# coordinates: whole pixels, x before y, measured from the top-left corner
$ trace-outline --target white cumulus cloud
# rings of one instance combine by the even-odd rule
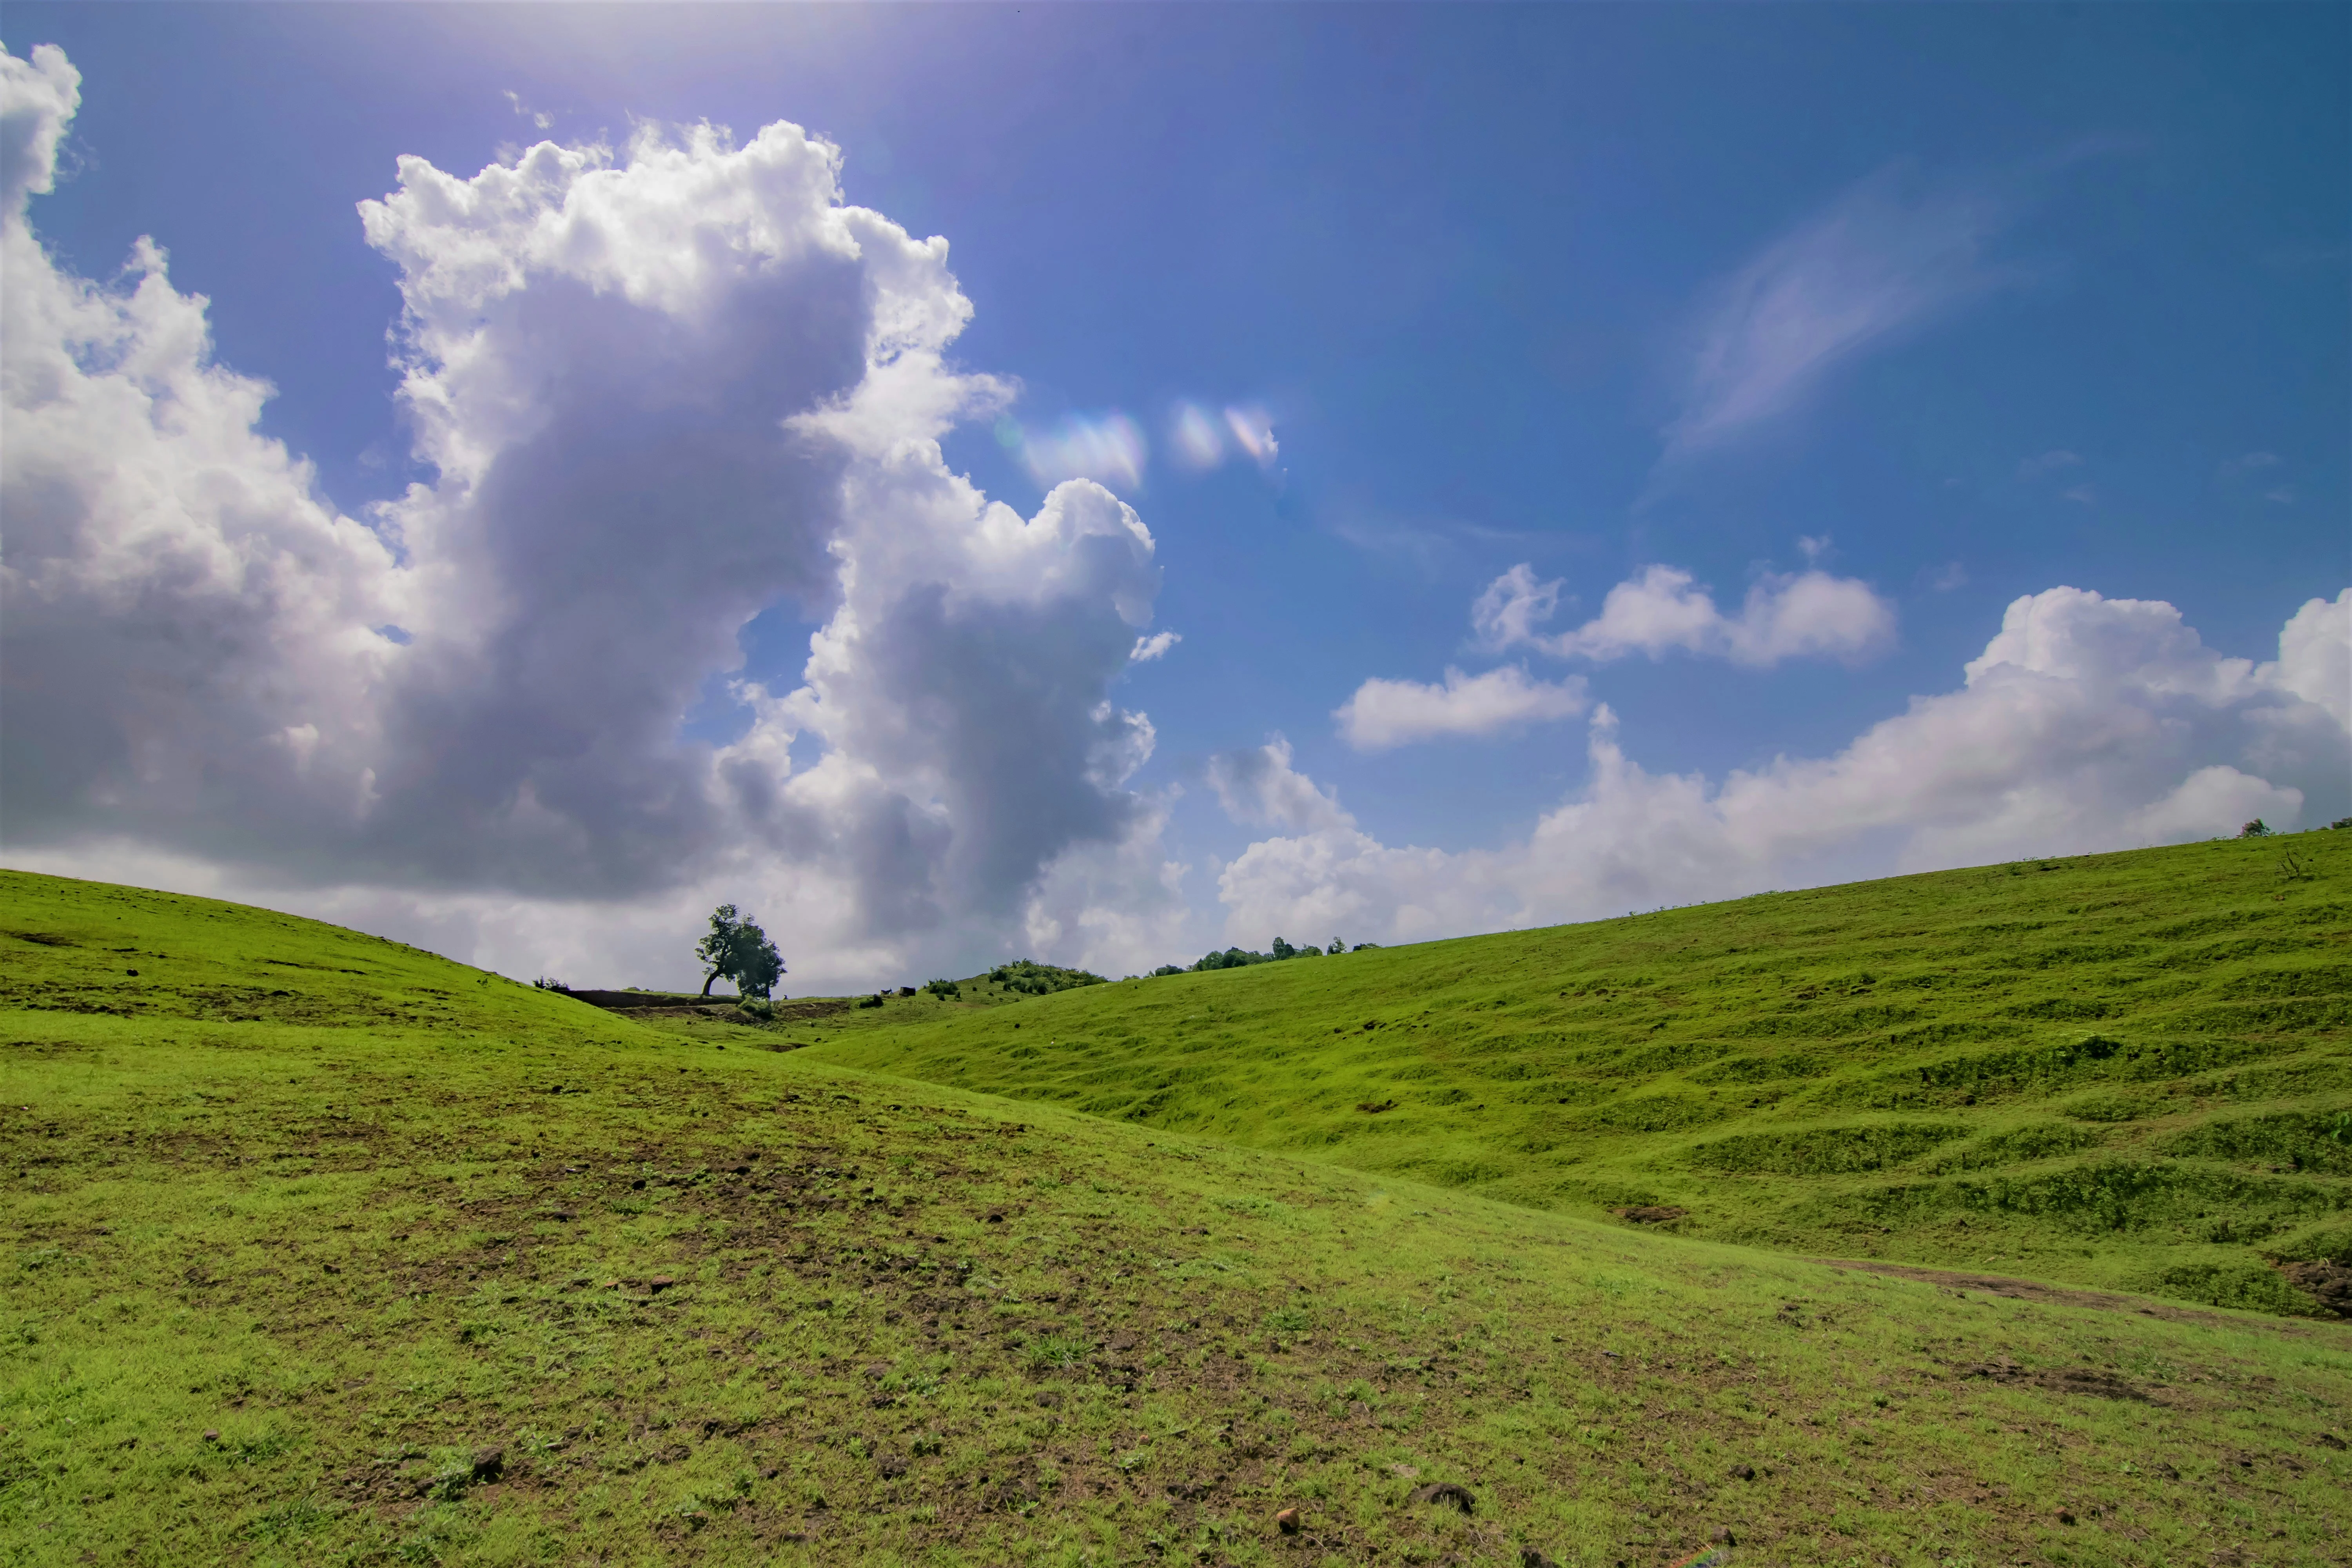
[[[1451,737],[1486,737],[1527,725],[1578,716],[1590,705],[1586,681],[1579,676],[1557,683],[1532,679],[1521,666],[1505,666],[1474,677],[1449,667],[1442,685],[1379,679],[1367,679],[1334,714],[1341,737],[1359,751],[1377,751],[1418,742]]]
[[[1234,940],[1335,922],[1393,942],[1594,917],[1760,890],[2039,855],[2076,853],[2228,834],[2257,816],[2283,827],[2352,807],[2352,591],[2305,605],[2283,628],[2278,659],[2259,663],[2209,649],[2171,605],[2059,588],[2017,600],[1958,689],[1914,701],[1830,757],[1780,760],[1721,778],[1650,773],[1623,753],[1609,709],[1596,710],[1590,736],[1591,777],[1578,795],[1543,815],[1522,842],[1458,854],[1382,844],[1289,764],[1286,750],[1262,771],[1296,810],[1260,813],[1288,830],[1253,845],[1223,869],[1218,885]]]
[[[781,121],[738,145],[711,126],[642,127],[624,149],[543,142],[467,177],[404,157],[394,193],[360,205],[365,239],[398,268],[400,395],[432,479],[357,521],[319,497],[307,465],[255,428],[269,388],[214,361],[202,299],[173,289],[161,248],[142,239],[121,283],[98,286],[55,264],[27,219],[79,99],[73,67],[51,49],[0,62],[8,164],[0,500],[11,533],[0,588],[9,721],[0,747],[9,858],[58,870],[121,869],[430,936],[520,973],[558,963],[653,984],[690,973],[678,931],[721,897],[757,910],[807,983],[862,983],[1038,942],[1041,955],[1116,968],[1160,950],[1183,910],[1158,840],[1165,807],[1127,786],[1153,731],[1108,695],[1150,620],[1160,577],[1151,535],[1131,508],[1087,479],[1059,483],[1025,519],[944,467],[938,441],[953,422],[1003,406],[1008,387],[945,361],[971,310],[947,268],[947,247],[843,200],[834,147]],[[744,681],[740,628],[778,603],[823,620],[798,684]],[[730,672],[750,728],[723,748],[681,740],[681,718]]]
[[[1182,640],[1181,634],[1171,630],[1163,631],[1136,639],[1129,655],[1129,662],[1136,663],[1153,661],[1163,657]]]
[[[1852,662],[1866,658],[1893,641],[1895,608],[1864,583],[1816,570],[1763,576],[1751,585],[1738,614],[1727,616],[1688,571],[1655,564],[1609,590],[1599,616],[1573,629],[1548,635],[1538,629],[1557,612],[1562,583],[1538,581],[1529,564],[1521,563],[1496,578],[1473,604],[1472,623],[1483,646],[1496,650],[1525,645],[1559,657],[1607,661],[1639,653],[1655,659],[1671,651],[1721,658],[1747,666],[1767,667],[1795,657],[1830,657]]]
[[[1293,752],[1286,739],[1277,734],[1263,746],[1219,753],[1210,759],[1206,775],[1223,809],[1234,821],[1248,826],[1273,826],[1298,834],[1351,827],[1353,820],[1339,805],[1335,795],[1317,784],[1292,766]]]

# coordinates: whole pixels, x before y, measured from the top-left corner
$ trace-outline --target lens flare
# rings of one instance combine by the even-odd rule
[[[1263,468],[1270,466],[1279,453],[1269,416],[1263,408],[1254,405],[1236,405],[1224,409],[1225,421],[1235,443]]]
[[[1098,416],[1069,416],[1043,432],[1016,427],[1016,439],[1006,442],[1039,485],[1048,487],[1070,479],[1089,478],[1112,488],[1131,490],[1140,486],[1149,451],[1143,433],[1133,419],[1113,410]]]
[[[1213,468],[1223,460],[1225,441],[1215,415],[1195,404],[1184,403],[1178,407],[1171,423],[1170,437],[1177,456],[1185,466],[1199,470]]]

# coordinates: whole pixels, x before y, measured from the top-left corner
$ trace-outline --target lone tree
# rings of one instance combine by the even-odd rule
[[[696,956],[708,968],[701,995],[709,996],[712,984],[721,976],[734,982],[740,995],[767,998],[786,969],[778,950],[757,923],[740,916],[735,905],[723,903],[712,912],[709,932],[697,944]]]

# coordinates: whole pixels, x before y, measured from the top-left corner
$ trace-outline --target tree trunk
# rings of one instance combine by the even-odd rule
[[[712,984],[719,976],[719,972],[715,970],[707,976],[700,994],[703,997],[708,997]]]

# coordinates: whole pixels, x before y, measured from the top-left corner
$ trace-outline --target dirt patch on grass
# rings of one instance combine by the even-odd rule
[[[2028,1386],[2061,1394],[2083,1394],[2109,1398],[2145,1401],[2150,1397],[2148,1392],[2106,1369],[2093,1367],[2057,1367],[2030,1368],[2005,1358],[1997,1362],[1979,1363],[1961,1369],[1962,1377],[1979,1378],[2005,1384]]]
[[[2313,1298],[2320,1306],[2340,1318],[2352,1319],[2352,1268],[2329,1260],[2280,1262],[2273,1265],[2287,1282]]]

